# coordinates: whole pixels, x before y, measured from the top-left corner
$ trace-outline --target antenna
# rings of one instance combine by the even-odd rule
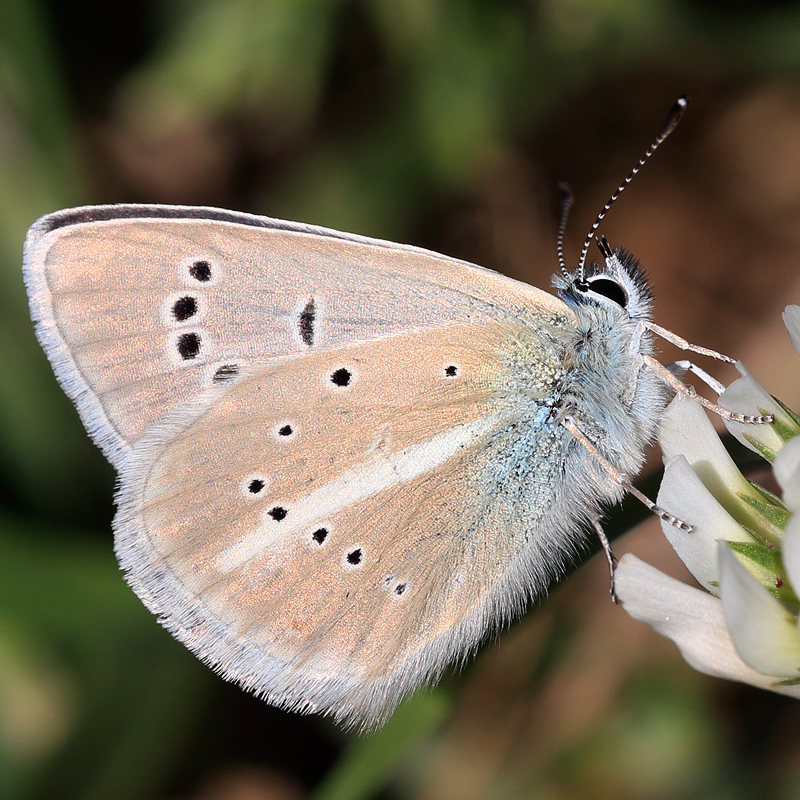
[[[612,195],[598,215],[589,232],[583,246],[579,261],[581,281],[585,283],[585,263],[589,248],[596,231],[609,210],[632,180],[657,149],[675,128],[683,116],[688,105],[689,96],[682,96],[675,103],[669,113],[660,133],[628,175]]]
[[[569,213],[574,201],[574,196],[568,184],[560,182],[558,188],[562,203],[562,209],[557,238],[557,249],[558,259],[562,273],[565,277],[569,278],[569,273],[564,256],[563,245],[566,226]]]

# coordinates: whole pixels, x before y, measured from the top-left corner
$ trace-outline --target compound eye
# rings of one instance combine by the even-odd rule
[[[603,296],[611,300],[623,308],[626,308],[628,303],[628,297],[623,287],[615,281],[605,278],[600,278],[590,281],[587,288],[595,293]]]

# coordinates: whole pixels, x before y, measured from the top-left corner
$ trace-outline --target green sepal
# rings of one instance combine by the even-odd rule
[[[772,422],[773,429],[785,444],[787,442],[792,438],[797,435],[797,431],[794,430],[781,422],[776,418]]]
[[[767,547],[775,547],[775,542],[774,542],[754,529],[748,526],[742,524],[741,527],[751,536],[758,542]]]
[[[790,417],[797,427],[794,435],[800,434],[800,417],[796,413],[777,398],[772,395],[772,398],[781,408],[786,414]]]
[[[775,506],[768,502],[759,500],[740,492],[736,492],[737,497],[756,511],[768,522],[783,531],[788,521],[791,517],[791,514],[783,509]]]
[[[743,557],[746,561],[745,565],[750,573],[779,601],[795,615],[800,610],[800,603],[787,579],[782,563],[781,552],[778,548],[755,543],[732,541],[727,541],[728,546],[736,553]]]
[[[766,497],[771,503],[788,512],[788,510],[780,497],[758,484],[748,480],[749,484],[760,493]]]
[[[757,566],[768,572],[778,575],[782,570],[782,564],[780,556],[780,551],[776,548],[772,548],[756,543],[736,541],[727,541],[728,546],[735,552],[741,555]]]
[[[766,446],[748,434],[743,434],[744,439],[756,449],[769,463],[773,463],[776,456],[776,452]]]
[[[795,678],[784,678],[771,682],[771,686],[775,687],[782,686],[792,686],[800,684],[800,676]]]

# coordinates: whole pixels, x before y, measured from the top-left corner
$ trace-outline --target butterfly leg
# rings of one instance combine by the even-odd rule
[[[681,360],[665,365],[668,370],[680,380],[683,380],[683,376],[689,371],[697,377],[719,397],[725,389],[725,386],[704,370],[689,360]]]
[[[691,532],[694,527],[664,510],[648,498],[631,484],[629,480],[603,457],[589,437],[582,431],[573,417],[568,414],[564,419],[563,424],[575,437],[606,472],[617,484],[635,497],[653,513],[664,521],[687,532]]]
[[[685,339],[662,327],[649,321],[644,323],[645,327],[656,335],[683,350],[711,357],[724,362],[734,364],[736,360],[728,356],[708,348],[701,347],[690,343]]]
[[[594,527],[604,551],[608,562],[610,578],[610,584],[609,591],[613,603],[620,604],[615,589],[615,572],[617,561],[606,535],[598,517],[592,523]]]
[[[643,353],[641,357],[646,365],[655,372],[660,379],[677,393],[686,395],[694,399],[706,408],[724,419],[747,424],[760,424],[773,422],[773,415],[761,416],[750,416],[731,411],[711,402],[705,398],[697,394],[694,389],[686,385],[679,379],[665,366],[649,355]]]

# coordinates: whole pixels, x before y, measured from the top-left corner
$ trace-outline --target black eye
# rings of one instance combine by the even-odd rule
[[[609,279],[599,278],[590,282],[588,288],[592,291],[605,297],[611,300],[623,308],[627,308],[628,299],[624,289],[615,281]]]

